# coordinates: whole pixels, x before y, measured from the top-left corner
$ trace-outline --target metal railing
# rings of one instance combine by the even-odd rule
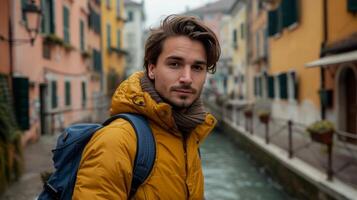
[[[286,150],[288,158],[291,159],[295,157],[298,157],[313,165],[325,170],[327,176],[327,180],[332,181],[333,177],[347,169],[347,168],[357,164],[357,134],[349,133],[339,130],[335,131],[333,140],[331,143],[323,144],[314,142],[306,130],[307,125],[303,124],[287,119],[283,119],[274,117],[265,122],[260,121],[257,114],[253,111],[251,114],[245,113],[245,106],[225,105],[217,106],[221,108],[222,120],[238,126],[244,127],[244,129],[252,135],[256,135],[260,137],[264,138],[266,144],[268,145],[272,143],[281,147]],[[338,159],[342,156],[336,151],[336,149],[348,152],[348,159]],[[321,147],[325,147],[327,151],[323,153],[317,153]],[[334,161],[335,159],[340,166],[334,168]],[[214,111],[215,114],[219,110],[216,105]],[[306,156],[307,153],[312,155]]]

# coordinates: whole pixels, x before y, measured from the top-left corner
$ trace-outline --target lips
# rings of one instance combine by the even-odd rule
[[[173,91],[180,93],[191,94],[195,92],[193,90],[185,89],[176,89]]]

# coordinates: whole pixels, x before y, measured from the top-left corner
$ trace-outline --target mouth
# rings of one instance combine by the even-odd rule
[[[174,89],[176,90],[172,90],[175,92],[185,94],[192,94],[195,92],[193,90],[189,89]]]

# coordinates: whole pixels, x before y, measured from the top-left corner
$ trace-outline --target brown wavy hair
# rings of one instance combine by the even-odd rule
[[[192,16],[176,15],[169,15],[163,20],[158,28],[151,29],[151,33],[146,41],[145,47],[144,66],[147,73],[149,64],[154,64],[155,66],[159,56],[161,54],[164,42],[167,38],[175,36],[186,36],[191,39],[201,42],[204,46],[207,58],[207,71],[213,74],[216,70],[216,64],[220,56],[221,52],[220,45],[218,40],[214,32],[204,24],[201,20],[197,18]]]

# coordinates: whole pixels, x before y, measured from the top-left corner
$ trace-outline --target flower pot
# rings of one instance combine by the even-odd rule
[[[251,110],[247,110],[243,112],[245,113],[244,114],[246,118],[252,118],[253,112]]]
[[[309,131],[311,139],[314,141],[319,143],[329,145],[327,144],[332,144],[333,138],[333,131],[330,131],[322,133],[318,133]]]
[[[259,118],[261,122],[262,123],[267,124],[268,123],[270,119],[270,115],[262,115],[260,116],[259,117]]]

